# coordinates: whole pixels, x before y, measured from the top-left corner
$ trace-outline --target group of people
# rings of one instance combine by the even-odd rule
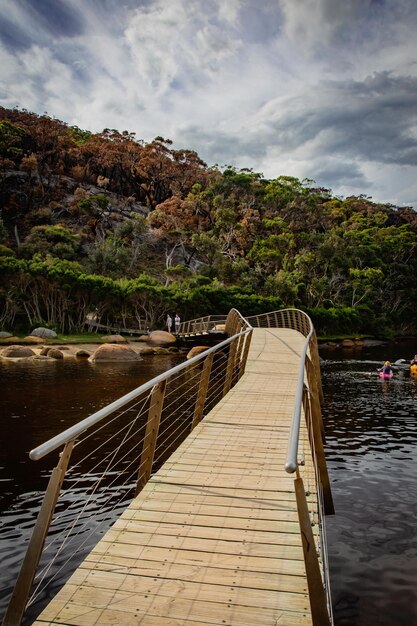
[[[174,320],[175,327],[175,331],[176,335],[178,333],[180,328],[181,322],[180,316],[176,313]],[[173,320],[169,313],[167,317],[166,323],[168,332],[170,333],[172,332]]]
[[[378,371],[387,376],[393,374],[393,370],[390,361],[385,361],[384,364]],[[410,367],[414,365],[417,365],[417,355],[415,355],[410,361]]]

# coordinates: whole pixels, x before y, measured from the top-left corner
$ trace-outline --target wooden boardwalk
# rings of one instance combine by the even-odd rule
[[[312,624],[293,478],[284,469],[301,352],[306,338],[292,329],[254,329],[246,371],[240,381],[204,419],[156,474],[94,549],[38,618],[35,624],[60,624],[86,626],[130,625],[155,626],[202,626],[209,625],[254,626],[259,625],[302,626]],[[306,465],[303,469],[304,481],[311,477],[309,501],[314,500],[313,472],[306,455]],[[301,448],[308,445],[304,429],[301,434]]]

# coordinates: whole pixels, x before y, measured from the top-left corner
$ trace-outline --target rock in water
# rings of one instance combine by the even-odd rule
[[[24,346],[13,345],[6,348],[2,351],[2,356],[10,358],[18,358],[31,357],[35,355],[32,349]]]
[[[64,359],[64,356],[61,350],[55,349],[57,348],[51,348],[53,349],[49,350],[47,357],[55,359],[60,360]]]
[[[188,353],[186,358],[189,359],[193,358],[193,357],[198,355],[205,351],[210,347],[206,346],[194,346]]]
[[[168,347],[171,345],[176,343],[176,337],[170,333],[165,331],[154,331],[150,333],[149,338],[149,342],[154,345],[164,347]]]
[[[78,358],[88,358],[91,356],[90,352],[89,352],[85,350],[81,349],[77,351],[75,355]]]
[[[115,344],[103,344],[97,348],[89,359],[90,362],[107,361],[132,361],[141,360],[140,355],[135,352],[130,346]]]

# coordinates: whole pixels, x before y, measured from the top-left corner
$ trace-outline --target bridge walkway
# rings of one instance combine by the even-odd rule
[[[254,329],[245,374],[195,429],[147,484],[37,619],[35,625],[56,624],[87,626],[127,625],[156,626],[190,626],[221,625],[246,626],[267,625],[306,626],[312,624],[306,576],[293,479],[284,469],[301,352],[306,338],[293,329]],[[307,454],[303,474],[305,482],[311,480],[309,501],[314,501],[314,473]],[[300,449],[309,445],[306,429],[301,430]]]

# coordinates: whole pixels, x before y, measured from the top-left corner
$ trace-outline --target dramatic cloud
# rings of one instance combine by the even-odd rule
[[[377,200],[417,205],[417,48],[414,29],[417,24],[417,4],[412,0],[302,0],[263,0],[168,0],[0,0],[0,103],[7,107],[17,106],[53,116],[96,132],[107,126],[135,131],[138,137],[149,140],[159,134],[174,140],[175,146],[195,148],[207,162],[253,168],[270,177],[286,174],[310,178],[340,194],[365,193]]]

